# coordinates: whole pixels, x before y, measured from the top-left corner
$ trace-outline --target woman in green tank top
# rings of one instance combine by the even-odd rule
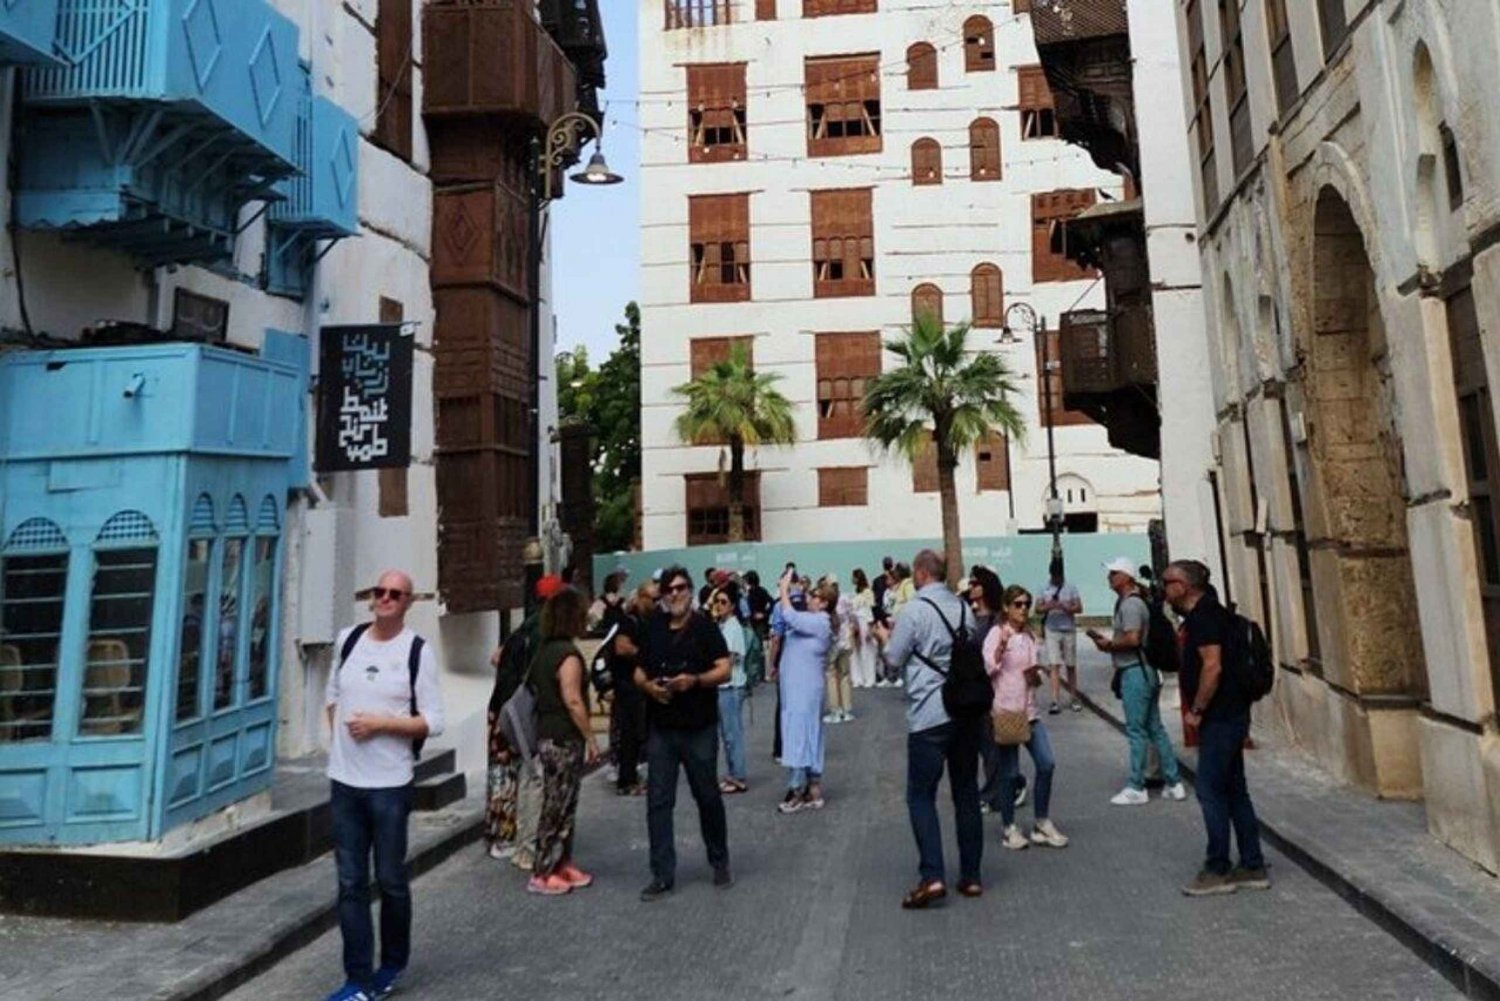
[[[559,895],[590,885],[593,877],[576,867],[571,857],[581,778],[585,768],[598,760],[584,692],[584,662],[575,640],[586,630],[587,604],[582,592],[565,587],[546,602],[540,615],[541,646],[527,673],[535,694],[538,718],[538,757],[543,778],[543,798],[529,892],[546,895]]]

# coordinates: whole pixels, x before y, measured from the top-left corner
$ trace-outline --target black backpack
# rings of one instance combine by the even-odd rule
[[[408,657],[409,683],[410,687],[409,708],[411,717],[419,715],[416,691],[417,680],[420,667],[420,657],[424,644],[423,638],[419,635],[414,635]],[[369,622],[356,625],[346,639],[341,649],[339,662],[335,670],[341,670],[360,639],[370,627]],[[426,740],[426,736],[412,739],[413,757],[419,759]]]
[[[957,719],[968,719],[988,713],[993,703],[993,688],[984,664],[981,643],[965,625],[966,612],[961,608],[958,628],[954,627],[946,618],[936,604],[927,598],[921,598],[923,602],[932,607],[949,632],[952,643],[948,670],[944,670],[918,653],[917,657],[944,677],[942,696],[944,707],[950,717]]]
[[[1180,661],[1176,630],[1166,616],[1163,601],[1159,599],[1145,600],[1149,616],[1146,634],[1143,638],[1142,654],[1146,662],[1158,671],[1165,673],[1177,673],[1180,668]]]
[[[1236,647],[1233,652],[1236,681],[1243,695],[1250,701],[1257,701],[1269,694],[1273,687],[1275,675],[1274,659],[1267,637],[1259,624],[1240,613],[1231,606],[1228,611]]]

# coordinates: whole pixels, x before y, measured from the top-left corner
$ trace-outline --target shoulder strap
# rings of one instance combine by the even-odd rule
[[[371,625],[368,621],[353,627],[341,648],[340,655],[336,671],[340,669],[351,655],[356,645]]]
[[[928,605],[935,611],[949,633],[952,640],[956,641],[958,637],[955,627],[951,625],[936,603],[926,596],[918,599]],[[960,624],[963,622],[963,614],[961,609]]]
[[[418,715],[417,690],[417,683],[420,667],[421,652],[424,646],[424,641],[422,637],[415,634],[409,650],[408,663],[410,690],[410,715],[414,716]]]

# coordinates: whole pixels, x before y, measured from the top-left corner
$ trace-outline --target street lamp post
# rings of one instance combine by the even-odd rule
[[[1061,535],[1063,508],[1058,492],[1051,374],[1055,363],[1050,359],[1050,347],[1045,318],[1039,316],[1028,303],[1018,302],[1011,305],[1005,313],[1001,344],[1018,344],[1010,319],[1013,313],[1018,313],[1025,321],[1027,330],[1038,339],[1042,375],[1049,472],[1049,499],[1047,507],[1047,520],[1052,539],[1052,559],[1056,561],[1062,558]]]
[[[532,361],[530,410],[532,417],[533,439],[529,453],[529,488],[527,494],[532,500],[528,507],[528,553],[540,553],[540,435],[535,433],[540,426],[540,381],[542,377],[540,293],[543,241],[542,210],[561,193],[555,190],[554,175],[580,146],[593,139],[595,151],[584,170],[570,176],[577,183],[596,185],[618,184],[624,179],[610,170],[602,154],[602,124],[585,112],[569,112],[552,121],[544,136],[534,137],[531,143],[531,195],[529,209],[529,260],[528,288],[530,303],[530,350]]]

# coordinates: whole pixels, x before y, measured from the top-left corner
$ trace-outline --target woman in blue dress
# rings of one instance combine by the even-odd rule
[[[825,587],[808,592],[807,611],[796,611],[790,599],[791,578],[784,575],[779,584],[781,611],[786,630],[779,671],[780,719],[783,740],[781,762],[788,769],[788,791],[777,809],[787,814],[810,808],[819,810],[824,804],[821,787],[824,761],[823,723],[824,669],[834,637],[832,613],[836,599]]]

